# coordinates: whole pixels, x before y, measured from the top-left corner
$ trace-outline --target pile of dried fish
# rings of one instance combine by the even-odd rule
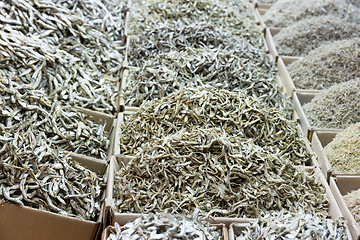
[[[235,234],[235,240],[251,240],[274,239],[284,240],[293,239],[299,239],[304,240],[313,239],[336,240],[344,240],[348,239],[345,221],[339,220],[325,219],[301,212],[297,213],[287,213],[282,212],[278,213],[270,213],[246,227],[239,235]]]
[[[360,167],[359,163],[360,159],[360,122],[355,124],[354,124],[345,129],[345,131],[336,135],[332,142],[325,146],[324,150],[334,172],[359,173],[360,171]]]
[[[354,23],[348,22],[344,19],[331,15],[324,16],[318,16],[307,19],[304,19],[281,30],[278,34],[273,37],[278,51],[280,55],[295,56],[305,56],[312,50],[318,47],[322,44],[339,40],[348,39],[358,37],[360,37],[360,26]]]
[[[263,18],[266,25],[272,27],[286,27],[290,25],[303,19],[315,16],[327,15],[331,14],[341,18],[343,18],[356,23],[360,23],[360,9],[359,9],[348,3],[343,0],[324,0],[320,1],[306,0],[278,0],[265,14]]]
[[[98,157],[102,159],[106,159],[107,150],[109,146],[109,135],[105,130],[105,124],[97,123],[94,118],[69,107],[62,107],[59,102],[50,100],[41,90],[34,90],[32,85],[26,85],[7,80],[3,78],[0,81],[0,134],[9,133],[14,140],[14,144],[16,145],[17,140],[30,131],[33,134],[35,143],[37,137],[44,137],[50,146],[77,153]]]
[[[115,222],[115,233],[110,234],[107,240],[117,240],[140,239],[165,239],[178,240],[182,239],[193,240],[199,239],[206,240],[219,240],[223,239],[221,231],[214,227],[210,227],[208,223],[202,222],[195,216],[190,217],[179,215],[172,215],[164,213],[159,213],[155,214],[150,214],[144,215],[129,222],[123,226],[123,231],[117,222]]]
[[[289,65],[288,70],[294,83],[297,88],[308,89],[327,89],[335,84],[344,82],[356,78],[360,77],[359,65],[360,53],[360,38],[353,38],[355,39],[336,41],[330,44],[323,45],[312,51],[305,57]]]
[[[58,99],[71,104],[109,113],[113,113],[117,111],[115,100],[116,94],[116,85],[107,79],[114,80],[119,78],[124,57],[122,52],[124,48],[119,41],[112,40],[119,38],[111,29],[106,19],[111,16],[92,20],[79,14],[81,3],[73,7],[73,12],[66,8],[56,4],[49,0],[42,0],[22,1],[8,0],[1,3],[0,19],[5,23],[0,32],[0,71],[2,75],[21,79],[26,84],[33,84],[35,88],[43,90],[48,94],[55,95]],[[103,28],[113,32],[107,34],[102,32]],[[103,22],[107,27],[98,25]],[[116,28],[117,24],[112,27]]]
[[[360,189],[358,189],[350,192],[343,196],[344,202],[345,200],[346,205],[352,214],[355,220],[359,225],[360,223]]]
[[[121,154],[134,154],[142,148],[144,144],[156,138],[163,138],[170,134],[176,133],[182,129],[188,129],[218,127],[222,128],[230,135],[253,139],[256,144],[260,146],[273,146],[275,151],[287,156],[297,164],[308,162],[311,158],[301,134],[298,130],[298,126],[295,122],[287,120],[285,115],[279,110],[275,108],[269,108],[263,104],[256,98],[250,96],[243,92],[232,92],[210,88],[206,88],[192,89],[184,88],[179,91],[169,95],[159,100],[154,100],[142,105],[138,111],[130,116],[121,126],[122,132],[120,142]]]
[[[295,212],[301,209],[308,213],[319,214],[325,217],[328,209],[325,189],[322,184],[316,181],[313,175],[296,166],[290,159],[284,158],[277,152],[273,152],[257,146],[251,139],[245,139],[239,136],[229,136],[224,130],[214,129],[199,129],[193,128],[190,132],[182,131],[145,144],[142,149],[127,165],[122,167],[115,177],[114,191],[115,205],[118,212],[146,213],[160,211],[166,211],[170,213],[182,213],[186,210],[191,211],[199,207],[202,216],[251,217],[257,217],[264,212],[285,210]]]
[[[61,152],[55,151],[48,145],[48,141],[40,135],[34,135],[30,126],[26,132],[22,134],[15,133],[11,136],[4,133],[3,125],[0,126],[0,203],[8,202],[27,206],[57,213],[68,216],[76,216],[83,219],[96,221],[100,213],[100,207],[102,203],[102,192],[105,186],[103,178],[98,176],[93,172],[85,168]]]
[[[360,121],[360,78],[357,78],[344,83],[334,85],[330,88],[325,90],[318,94],[308,103],[303,106],[304,111],[310,123],[310,125],[325,128],[338,128],[343,129]]]
[[[346,2],[347,2],[354,5],[354,6],[359,7],[360,7],[360,0],[346,0]]]
[[[266,56],[264,52],[243,42],[232,49],[213,49],[206,47],[187,49],[183,51],[173,51],[158,55],[152,59],[142,64],[138,71],[133,71],[128,78],[127,87],[124,94],[126,100],[126,104],[134,106],[139,106],[146,100],[158,99],[175,91],[183,87],[196,87],[204,85],[208,85],[220,89],[224,89],[237,92],[243,90],[250,95],[258,98],[272,107],[276,107],[280,109],[285,109],[289,107],[289,102],[280,90],[277,79],[275,75],[276,70],[272,61]]]

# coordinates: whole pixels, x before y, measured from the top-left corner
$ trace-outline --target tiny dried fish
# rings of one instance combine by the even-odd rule
[[[359,223],[360,225],[360,189],[358,189],[347,193],[347,194],[343,196],[346,206],[347,206],[354,218],[358,225]]]

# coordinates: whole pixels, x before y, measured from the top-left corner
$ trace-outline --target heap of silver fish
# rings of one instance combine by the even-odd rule
[[[53,147],[81,154],[97,157],[105,160],[110,142],[108,132],[105,131],[105,123],[97,123],[94,118],[70,107],[63,107],[56,101],[51,100],[41,90],[34,90],[33,85],[26,85],[1,78],[0,81],[0,136],[6,134],[14,140],[15,146],[18,139],[29,132],[33,134],[34,144],[41,138],[47,139],[48,144]]]
[[[285,213],[283,211],[276,213],[270,213],[246,227],[239,235],[235,225],[234,231],[235,235],[235,240],[253,240],[272,239],[285,240],[296,239],[305,240],[312,239],[335,240],[347,240],[348,236],[346,230],[346,223],[341,220],[326,219],[322,218],[302,212],[294,213]]]
[[[148,143],[143,145],[142,150],[125,166],[120,169],[115,178],[114,191],[115,205],[118,212],[145,213],[163,211],[171,213],[182,213],[200,208],[202,216],[251,217],[257,217],[265,212],[285,210],[293,212],[300,210],[310,213],[326,216],[328,207],[324,187],[315,179],[314,175],[306,172],[297,166],[290,160],[257,145],[250,139],[245,139],[239,136],[230,136],[223,130],[217,129],[198,129],[196,127],[189,132],[185,130]]]
[[[199,221],[196,216],[188,217],[184,215],[172,215],[164,213],[158,213],[154,214],[147,214],[125,224],[122,229],[116,221],[115,224],[115,233],[111,233],[106,240],[126,240],[130,239],[134,240],[151,239],[162,239],[181,240],[179,239],[195,240],[199,239],[206,240],[219,240],[223,239],[221,231],[215,227],[212,227],[207,223]]]

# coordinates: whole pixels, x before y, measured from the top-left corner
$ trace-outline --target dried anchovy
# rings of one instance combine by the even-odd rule
[[[140,152],[125,166],[116,174],[114,188],[115,205],[118,212],[146,213],[161,211],[166,211],[170,213],[184,213],[185,209],[189,211],[199,208],[202,216],[251,217],[257,217],[263,213],[273,210],[278,211],[282,209],[293,212],[303,209],[308,213],[317,213],[325,217],[327,213],[328,206],[324,187],[310,174],[295,165],[290,159],[282,158],[279,154],[257,146],[251,139],[247,140],[238,136],[231,137],[222,130],[193,128],[190,132],[183,131],[145,144]]]
[[[349,39],[357,37],[360,37],[360,26],[354,23],[348,22],[344,19],[331,15],[324,16],[318,16],[307,19],[304,19],[281,30],[278,34],[273,37],[279,54],[291,56],[305,56],[312,50],[320,46],[321,44],[328,43],[338,40]]]
[[[196,87],[204,85],[209,85],[221,89],[225,89],[231,91],[238,91],[245,90],[249,95],[257,97],[270,106],[286,110],[290,105],[288,101],[280,90],[277,79],[275,74],[276,70],[272,61],[266,56],[264,52],[243,42],[233,49],[211,49],[207,47],[198,48],[194,49],[190,48],[184,51],[172,51],[164,54],[160,54],[148,61],[144,62],[139,71],[135,71],[130,74],[124,94],[126,105],[139,106],[146,100],[158,99],[175,91],[183,87]]]
[[[303,19],[315,16],[326,15],[331,14],[360,24],[360,10],[352,5],[347,3],[343,0],[324,0],[320,1],[306,0],[279,0],[264,14],[263,19],[266,25],[272,27],[286,27],[290,25]]]
[[[346,230],[346,221],[320,218],[303,212],[295,213],[284,213],[283,211],[278,213],[270,213],[246,227],[247,228],[240,233],[235,235],[235,240],[245,240],[276,239],[300,239],[304,240],[313,239],[335,240],[336,239],[342,240],[349,239]]]
[[[360,122],[355,124],[354,124],[345,129],[345,131],[336,135],[332,142],[325,146],[324,150],[334,172],[359,173],[360,169],[359,163],[360,159]]]
[[[256,99],[242,92],[232,92],[211,88],[189,89],[184,88],[159,100],[154,100],[142,105],[138,111],[132,115],[120,126],[122,131],[120,142],[122,154],[134,154],[142,148],[145,143],[151,141],[155,138],[162,138],[179,131],[185,129],[220,127],[226,131],[230,135],[252,138],[257,145],[262,146],[273,146],[282,154],[287,156],[297,164],[305,163],[310,159],[310,155],[295,122],[287,120],[285,116],[280,110],[273,108],[269,108],[261,103]]]
[[[343,196],[344,202],[345,200],[346,205],[350,211],[354,218],[358,225],[359,223],[360,225],[360,189],[358,189],[350,192]]]
[[[149,27],[138,33],[138,38],[129,46],[129,61],[130,65],[140,67],[144,61],[149,60],[159,54],[169,52],[173,50],[179,51],[183,51],[189,48],[199,48],[206,46],[212,49],[215,48],[227,49],[235,48],[239,41],[244,42],[260,49],[264,46],[261,29],[257,25],[248,23],[251,30],[246,31],[244,30],[241,35],[235,36],[232,32],[225,28],[216,26],[211,22],[198,21],[187,24],[178,19],[176,22],[169,21],[162,23],[161,22],[155,26]]]
[[[360,0],[346,0],[346,2],[347,2],[354,5],[354,6],[359,7],[360,7]]]
[[[158,213],[154,214],[150,213],[142,216],[124,225],[122,230],[117,222],[115,222],[115,229],[116,233],[112,233],[106,240],[116,240],[139,239],[166,239],[177,240],[184,239],[193,240],[197,239],[210,240],[219,240],[223,239],[221,232],[215,227],[209,226],[209,223],[202,222],[195,216],[189,217],[181,215],[172,215],[165,213]]]
[[[124,57],[123,51],[124,47],[117,41],[111,41],[112,35],[108,36],[92,25],[90,19],[75,13],[48,0],[17,1],[13,0],[8,0],[1,3],[0,21],[6,22],[0,32],[0,71],[3,75],[20,79],[26,84],[33,84],[35,88],[44,90],[49,94],[55,95],[64,102],[114,114],[118,110],[115,101],[117,94],[115,84],[106,80],[119,78]],[[99,19],[106,22],[106,19]]]
[[[360,78],[360,61],[359,63],[360,55],[360,38],[353,38],[355,39],[336,41],[330,44],[323,45],[312,51],[305,57],[289,65],[288,70],[294,83],[297,88],[308,89],[327,89],[335,84],[344,82],[356,78]]]
[[[334,85],[330,88],[325,90],[318,94],[308,103],[303,106],[304,111],[311,125],[324,128],[338,128],[343,129],[360,121],[360,78],[357,78],[344,83]]]
[[[0,79],[0,132],[4,132],[20,136],[30,130],[33,134],[43,136],[48,140],[48,144],[54,147],[73,152],[98,157],[105,160],[109,143],[109,135],[105,130],[105,124],[97,123],[94,118],[69,107],[63,107],[57,102],[50,99],[41,90],[34,90],[31,85],[25,85],[4,79]]]
[[[85,168],[78,163],[67,156],[62,152],[55,151],[48,145],[48,141],[39,135],[33,133],[31,127],[25,133],[9,135],[4,134],[1,125],[0,132],[0,203],[8,202],[40,209],[57,213],[68,216],[76,216],[82,219],[96,221],[100,213],[100,207],[102,203],[102,192],[105,186],[104,179],[93,172]]]

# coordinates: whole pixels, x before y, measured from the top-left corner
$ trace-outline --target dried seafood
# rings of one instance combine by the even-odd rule
[[[343,129],[360,121],[360,78],[343,83],[334,85],[330,88],[325,90],[318,94],[308,103],[303,106],[304,111],[310,123],[310,125],[325,128],[338,128]]]
[[[118,212],[146,213],[160,211],[166,211],[170,213],[184,213],[185,210],[192,211],[199,207],[202,216],[251,217],[257,217],[263,213],[273,210],[278,211],[282,209],[293,212],[302,209],[308,213],[316,213],[327,217],[327,202],[324,188],[321,183],[317,182],[314,176],[295,166],[291,160],[280,157],[281,155],[255,145],[251,139],[246,140],[239,136],[230,136],[222,130],[216,129],[204,129],[194,128],[189,132],[183,131],[145,144],[140,152],[125,166],[116,174],[114,188],[115,205]]]
[[[359,163],[360,159],[360,122],[352,125],[345,129],[345,131],[336,135],[332,142],[325,146],[324,150],[334,172],[359,173],[360,171],[360,167]]]
[[[330,44],[323,45],[312,51],[305,57],[289,65],[288,70],[294,83],[297,88],[306,89],[320,89],[318,90],[329,88],[335,84],[344,82],[356,78],[360,78],[360,38],[353,38],[355,39],[336,41]]]
[[[344,202],[345,200],[346,205],[352,214],[355,220],[359,225],[360,223],[360,189],[358,189],[350,192],[343,196]]]
[[[349,39],[357,37],[360,37],[360,26],[354,23],[348,22],[344,19],[331,15],[324,16],[318,16],[307,19],[304,19],[281,30],[278,34],[273,37],[278,51],[280,55],[295,56],[305,56],[312,50],[325,43],[330,43],[337,40]]]

